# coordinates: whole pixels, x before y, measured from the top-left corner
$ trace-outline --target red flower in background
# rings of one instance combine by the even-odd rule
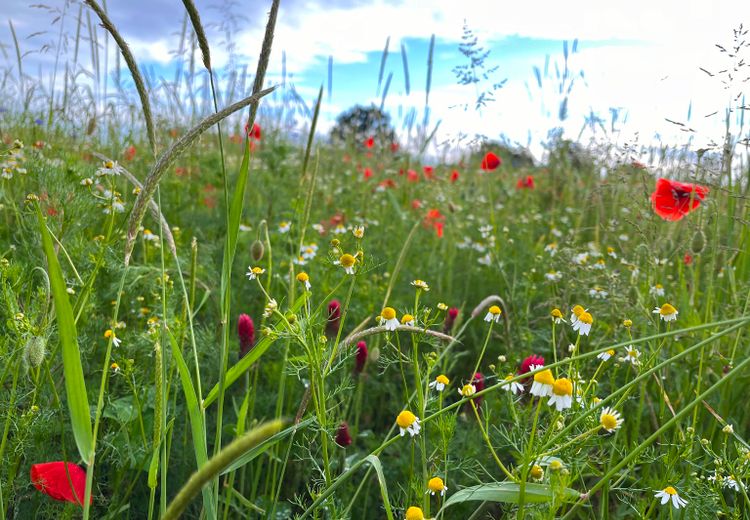
[[[338,445],[342,447],[346,447],[352,444],[352,439],[349,430],[348,423],[344,421],[339,426],[335,437],[335,441]]]
[[[501,160],[497,155],[492,152],[487,152],[482,161],[481,166],[482,170],[487,171],[495,170],[497,168],[502,164]]]
[[[378,184],[378,186],[384,189],[389,188],[395,188],[396,186],[395,181],[392,179],[385,179]]]
[[[341,312],[341,305],[338,300],[334,299],[329,302],[328,307],[328,318],[326,328],[326,332],[330,337],[334,337],[338,335],[339,328],[340,324]]]
[[[261,139],[262,134],[260,125],[258,123],[254,123],[251,131],[246,123],[245,127],[245,131],[250,138],[258,140],[262,140]]]
[[[458,171],[457,170],[453,170],[451,173],[450,180],[453,184],[454,183],[459,179],[460,175]]]
[[[407,171],[407,177],[410,182],[418,182],[419,178],[419,177],[416,171],[411,169]]]
[[[124,159],[128,161],[129,161],[133,160],[136,154],[136,147],[132,145],[130,145],[124,152]]]
[[[459,308],[453,307],[448,310],[445,319],[443,332],[447,334],[451,331],[454,325],[456,319],[459,313]]]
[[[364,168],[363,175],[364,175],[364,179],[366,180],[371,178],[373,174],[371,169],[369,168]]]
[[[535,355],[532,354],[523,360],[517,372],[518,375],[522,375],[528,373],[532,365],[540,366],[544,366],[544,357]],[[529,379],[528,377],[521,380],[523,382],[528,381]]]
[[[238,334],[240,342],[240,358],[244,357],[252,348],[255,342],[255,330],[253,321],[249,315],[245,314],[240,314],[238,321]]]
[[[681,219],[691,211],[697,208],[705,198],[709,191],[707,187],[693,184],[683,183],[662,178],[657,180],[655,191],[651,194],[651,202],[657,215],[668,221],[677,221]]]
[[[361,373],[364,369],[368,356],[368,350],[365,341],[361,341],[356,344],[355,365],[355,371],[357,374]]]
[[[534,177],[530,175],[525,177],[518,180],[516,186],[517,189],[535,189]]]
[[[365,140],[364,144],[366,148],[370,149],[374,147],[374,137],[370,136]]]
[[[85,494],[86,471],[74,463],[60,461],[36,464],[31,466],[30,474],[31,482],[38,490],[56,500],[71,502],[82,506]],[[94,497],[90,497],[91,504]]]
[[[411,205],[412,209],[416,210],[421,208],[422,206],[422,202],[418,199],[413,199],[411,203]]]
[[[444,224],[444,217],[438,209],[430,209],[424,219],[423,224],[427,227],[431,227],[435,230],[438,237],[441,238],[443,237]]]
[[[396,142],[392,142],[390,146],[391,151],[392,153],[396,153],[399,149],[399,144]]]
[[[485,378],[481,372],[476,372],[473,377],[471,382],[474,386],[477,393],[485,389]],[[478,410],[480,408],[482,403],[483,398],[482,396],[474,398],[474,402]]]
[[[431,180],[434,178],[434,168],[431,166],[423,166],[423,169],[424,175],[426,179]]]
[[[685,265],[691,265],[693,261],[693,258],[689,253],[685,253],[683,260]]]

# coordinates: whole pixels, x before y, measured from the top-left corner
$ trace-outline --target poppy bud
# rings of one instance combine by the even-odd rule
[[[336,433],[335,441],[338,445],[342,447],[346,447],[352,444],[352,439],[349,430],[348,422],[344,421],[339,426]]]
[[[691,251],[695,254],[702,252],[706,244],[706,238],[705,234],[702,229],[700,229],[694,233],[691,243]]]
[[[459,313],[459,309],[455,307],[451,307],[448,311],[445,318],[444,327],[444,333],[449,333],[453,328],[456,319]]]
[[[255,341],[255,330],[253,321],[249,315],[245,314],[241,314],[238,319],[238,334],[240,342],[240,358],[244,357],[249,352],[253,346]]]
[[[36,368],[36,367],[40,366],[44,359],[46,352],[45,345],[46,347],[46,342],[45,338],[37,336],[32,336],[26,343],[25,347],[24,347],[26,359],[29,365]]]
[[[264,246],[261,241],[256,239],[251,246],[251,255],[254,261],[259,261],[263,258],[264,254]]]
[[[355,365],[355,373],[360,374],[364,369],[368,356],[368,350],[365,342],[361,341],[356,344]]]
[[[328,319],[326,329],[326,334],[330,337],[335,337],[338,335],[340,323],[341,313],[341,306],[338,300],[334,299],[329,302],[328,307]]]

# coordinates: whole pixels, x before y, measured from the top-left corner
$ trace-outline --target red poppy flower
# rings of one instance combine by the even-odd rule
[[[691,211],[699,206],[702,200],[704,200],[709,191],[707,187],[693,184],[683,183],[662,178],[657,180],[655,191],[651,195],[651,201],[657,215],[668,221],[677,221],[681,219]]]
[[[380,187],[384,189],[389,188],[395,188],[396,186],[395,181],[392,180],[394,179],[387,179],[382,181],[377,185]]]
[[[258,123],[254,123],[251,131],[246,123],[245,127],[245,131],[249,137],[257,140],[261,140],[261,136],[262,134],[260,125]]]
[[[124,159],[128,161],[129,161],[133,160],[136,154],[136,147],[132,145],[125,150],[124,155]]]
[[[535,189],[534,177],[530,175],[523,178],[519,179],[516,185],[516,189]]]
[[[396,142],[392,142],[390,146],[391,151],[392,153],[396,153],[399,149],[399,144]]]
[[[411,205],[412,209],[416,210],[421,208],[422,206],[422,202],[418,199],[413,199],[411,203]]]
[[[693,258],[689,253],[685,253],[683,260],[685,265],[691,265],[693,261]]]
[[[374,137],[371,136],[366,139],[364,143],[365,147],[369,149],[373,148],[374,144]]]
[[[453,170],[451,173],[450,180],[453,184],[454,183],[458,180],[460,175],[458,171],[457,170]]]
[[[434,168],[431,166],[424,166],[423,169],[424,174],[425,178],[429,180],[433,179],[434,175]]]
[[[74,463],[60,461],[36,464],[31,466],[30,474],[31,482],[38,490],[56,500],[61,501],[66,501],[82,505],[85,494],[86,476],[86,471]],[[90,497],[91,504],[94,497]]]
[[[410,169],[410,170],[407,171],[407,177],[410,182],[418,182],[419,178],[419,177],[416,171]]]
[[[502,164],[502,160],[498,156],[492,152],[488,152],[483,159],[481,165],[482,170],[487,171],[495,170],[497,168]]]
[[[371,169],[369,168],[365,168],[363,173],[364,175],[364,179],[366,180],[371,178],[373,174]]]
[[[427,227],[433,227],[435,230],[438,238],[443,238],[444,222],[443,223],[444,217],[441,212],[437,209],[430,209],[424,219],[423,225]]]

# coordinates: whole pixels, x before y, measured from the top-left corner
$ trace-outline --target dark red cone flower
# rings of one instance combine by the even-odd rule
[[[35,464],[31,466],[30,474],[31,482],[38,490],[56,500],[72,502],[79,505],[83,505],[86,481],[86,471],[76,464],[59,461]],[[91,504],[94,497],[90,497]]]
[[[540,366],[544,365],[544,357],[532,354],[523,360],[517,372],[518,376],[529,372],[532,365]],[[522,382],[531,381],[528,377],[521,380]]]
[[[328,307],[328,319],[326,328],[326,332],[330,337],[334,337],[338,335],[339,328],[340,324],[341,312],[341,305],[338,300],[334,299],[329,302]]]
[[[356,344],[355,365],[355,373],[360,374],[364,369],[368,356],[368,350],[365,341],[361,341]]]
[[[482,170],[487,171],[495,170],[497,168],[502,164],[501,160],[497,155],[492,152],[487,152],[482,161],[481,166]]]
[[[473,376],[471,384],[473,384],[477,393],[485,389],[485,378],[481,372],[476,372]],[[474,403],[478,409],[480,408],[483,398],[482,396],[474,398]]]
[[[348,422],[344,421],[339,425],[335,437],[335,441],[339,446],[343,447],[347,447],[352,444],[352,439],[349,430]]]
[[[240,344],[240,358],[244,357],[251,349],[255,342],[255,330],[253,321],[249,315],[245,314],[240,314],[238,321],[238,333]]]
[[[529,175],[518,180],[516,186],[517,189],[534,189],[535,185],[533,176]]]
[[[455,307],[451,307],[448,311],[445,318],[444,327],[444,333],[448,334],[453,328],[456,319],[459,313],[459,309]]]
[[[677,182],[662,178],[658,178],[655,190],[651,195],[651,200],[655,213],[666,221],[677,221],[681,219],[691,211],[697,208],[705,198],[709,191],[707,187],[693,184]]]

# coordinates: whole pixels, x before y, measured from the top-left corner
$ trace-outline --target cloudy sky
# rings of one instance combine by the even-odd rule
[[[540,144],[552,127],[562,126],[569,137],[578,138],[588,116],[595,114],[603,121],[596,131],[621,144],[637,140],[645,145],[657,142],[684,143],[690,136],[697,147],[722,138],[723,115],[737,93],[749,89],[750,68],[734,72],[735,83],[726,88],[721,70],[732,72],[737,60],[715,47],[717,43],[731,49],[734,29],[742,23],[750,27],[750,3],[740,0],[697,1],[693,0],[630,0],[626,2],[558,1],[504,2],[500,0],[326,0],[282,0],[268,82],[280,83],[284,54],[287,80],[310,106],[321,84],[326,88],[323,126],[329,126],[337,113],[354,104],[382,103],[383,84],[378,90],[378,76],[386,40],[389,48],[382,79],[391,78],[384,104],[399,129],[405,125],[412,107],[421,123],[424,113],[429,39],[435,34],[430,105],[430,130],[440,121],[438,135],[441,142],[462,134],[507,138],[540,153]],[[108,0],[107,9],[141,63],[166,76],[172,70],[184,13],[180,0]],[[253,71],[270,1],[195,0],[209,31],[214,66],[246,65]],[[29,75],[49,69],[55,54],[32,52],[48,44],[55,48],[61,23],[50,24],[66,4],[63,0],[47,0],[50,10],[31,6],[28,0],[1,0],[0,14],[14,23]],[[459,85],[452,69],[469,62],[459,51],[464,23],[471,29],[487,52],[484,67],[495,71],[477,85]],[[13,68],[15,59],[8,23],[0,28],[4,68]],[[494,93],[495,100],[479,111],[472,109],[478,94],[507,79],[503,87]],[[68,2],[62,33],[74,34],[78,3]],[[686,132],[666,119],[684,123],[696,132]],[[333,63],[331,91],[328,82],[328,60]],[[560,105],[567,96],[565,116],[561,121]],[[403,54],[408,64],[408,93]],[[228,35],[235,47],[227,49]]]

